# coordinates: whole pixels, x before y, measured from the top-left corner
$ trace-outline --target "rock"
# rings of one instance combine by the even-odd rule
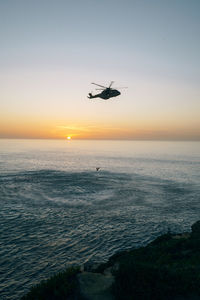
[[[89,272],[95,272],[95,270],[102,264],[98,263],[97,263],[89,261],[85,263],[84,262],[83,269],[84,271]]]
[[[188,239],[190,237],[190,233],[186,232],[185,233],[172,235],[172,239]]]
[[[98,273],[87,272],[83,272],[83,273],[78,274],[78,279],[80,287],[80,292],[84,299],[91,300],[112,300],[114,299],[111,293],[111,287],[114,281],[114,277],[111,275],[105,275]]]
[[[195,235],[196,238],[198,236],[200,239],[200,221],[198,221],[196,222],[191,226],[192,230],[192,235]]]

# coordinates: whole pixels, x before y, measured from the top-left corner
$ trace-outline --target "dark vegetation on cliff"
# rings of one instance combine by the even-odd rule
[[[57,300],[55,299],[66,300],[81,299],[81,297],[79,293],[79,288],[78,284],[77,275],[79,272],[79,268],[68,268],[68,269],[53,276],[46,281],[43,281],[39,284],[31,288],[30,292],[25,296],[21,298],[23,299],[21,300]]]
[[[119,268],[117,272],[115,272],[115,282],[113,287],[113,291],[116,299],[172,299],[181,296],[200,295],[200,239],[194,239],[193,234],[189,237],[185,236],[174,236],[167,234],[157,239],[146,247],[134,250],[125,254],[118,259],[119,263]]]
[[[120,300],[124,299],[128,300],[141,299],[148,300],[152,299],[156,300],[187,299],[200,299],[200,220],[192,226],[192,233],[174,234],[169,233],[162,235],[145,247],[122,252],[112,256],[106,264],[101,264],[94,272],[103,272],[109,268],[115,277],[115,281],[112,287],[112,292],[115,299]],[[71,269],[63,273],[58,274],[47,281],[33,288],[30,292],[23,300],[32,299],[81,299],[76,275],[79,272],[78,269]]]

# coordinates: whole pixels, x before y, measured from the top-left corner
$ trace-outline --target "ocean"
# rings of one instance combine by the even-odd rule
[[[137,141],[41,140],[2,140],[0,142],[0,299],[18,299],[28,291],[31,286],[71,265],[78,265],[88,262],[104,262],[112,255],[119,251],[145,245],[160,235],[168,231],[175,232],[190,231],[192,224],[200,218],[200,142]]]

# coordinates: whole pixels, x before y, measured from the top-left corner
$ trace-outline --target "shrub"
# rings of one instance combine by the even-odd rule
[[[79,288],[76,274],[79,272],[79,268],[75,268],[71,267],[62,272],[59,273],[53,276],[46,281],[43,281],[39,284],[31,288],[31,289],[28,294],[22,297],[22,300],[58,300],[67,299],[71,300],[76,298],[76,295],[80,294],[79,293]]]

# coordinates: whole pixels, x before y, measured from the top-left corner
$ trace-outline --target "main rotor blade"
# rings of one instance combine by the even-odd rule
[[[115,81],[113,81],[112,80],[109,86],[110,89],[112,85],[114,82]]]
[[[106,87],[95,83],[90,83],[96,85],[103,88],[107,88]]]
[[[115,87],[115,89],[125,89],[129,87],[127,87]]]
[[[105,90],[105,88],[97,88],[94,90]]]

